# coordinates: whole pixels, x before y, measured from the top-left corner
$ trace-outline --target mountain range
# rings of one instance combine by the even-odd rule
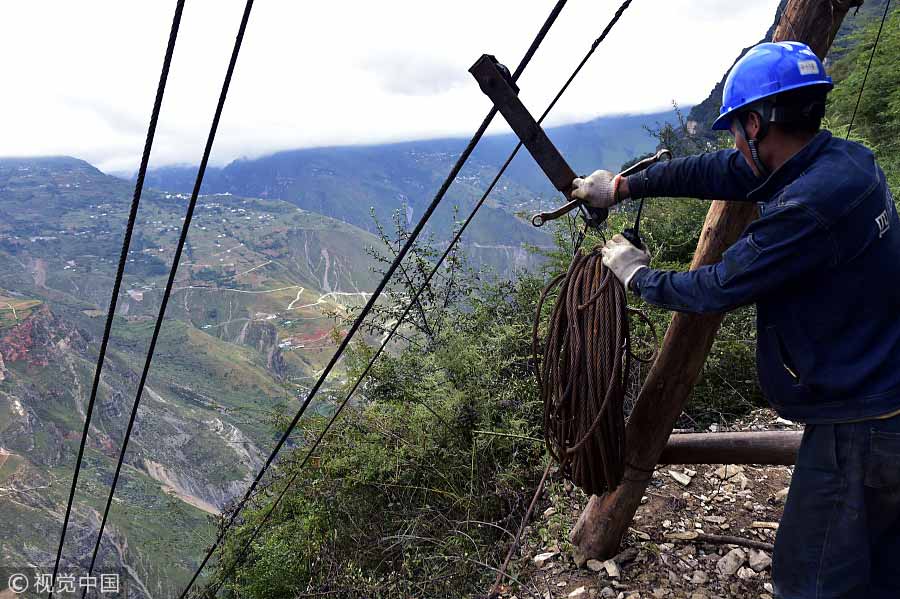
[[[202,192],[284,200],[306,210],[339,219],[369,231],[375,231],[373,215],[382,222],[389,222],[392,212],[403,209],[410,224],[418,220],[466,144],[465,139],[436,139],[383,145],[315,148],[281,152],[253,159],[236,160],[223,167],[206,170]],[[480,245],[546,244],[548,237],[515,214],[562,201],[528,153],[523,150],[514,159],[490,199],[468,231],[465,241]],[[623,163],[654,148],[657,142],[644,127],[675,118],[671,111],[651,114],[602,117],[585,123],[549,128],[546,132],[577,172],[589,173],[598,168],[617,170]],[[464,215],[481,195],[517,143],[512,135],[485,136],[455,181],[441,207],[430,221],[429,229],[439,240],[451,237],[457,205]],[[147,185],[161,190],[186,193],[192,189],[197,170],[195,166],[172,166],[152,170],[147,177]]]

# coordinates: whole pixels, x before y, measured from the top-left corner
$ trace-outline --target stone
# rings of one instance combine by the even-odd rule
[[[751,549],[749,552],[748,564],[756,572],[761,572],[771,567],[772,563],[771,557],[764,551]]]
[[[567,586],[568,583],[564,581],[560,581],[556,583],[556,585],[558,588],[562,588],[566,586]]]
[[[722,524],[726,522],[726,517],[722,516],[703,516],[704,521],[716,524]]]
[[[548,519],[557,513],[557,512],[556,508],[552,507],[548,507],[543,513],[543,518]]]
[[[612,599],[616,597],[616,592],[611,586],[607,586],[600,590],[599,597],[606,599]]]
[[[708,576],[705,571],[701,570],[695,570],[691,578],[691,583],[701,585],[708,583]]]
[[[713,472],[715,476],[723,480],[729,480],[733,477],[744,472],[744,467],[740,465],[722,465]]]
[[[618,565],[611,559],[602,563],[603,567],[606,571],[607,575],[611,578],[619,578],[621,574]]]
[[[587,588],[584,586],[580,586],[568,594],[568,597],[571,598],[584,597],[587,593]]]
[[[647,541],[651,540],[651,536],[647,533],[633,528],[629,528],[629,531],[633,534],[638,538],[642,540]]]
[[[746,555],[743,550],[736,548],[728,552],[727,554],[717,561],[716,568],[719,575],[723,577],[728,577],[733,576],[744,563],[746,559]]]
[[[692,479],[691,477],[683,473],[672,470],[667,471],[671,477],[677,482],[683,486],[687,486],[691,483]]]
[[[766,582],[765,584],[764,582],[764,589],[768,592],[773,594],[774,590],[773,586],[770,582]]]
[[[736,574],[738,578],[744,580],[748,580],[754,578],[758,576],[756,572],[750,568],[746,567],[742,567],[738,569]]]
[[[661,588],[654,588],[651,592],[654,598],[661,599],[668,596],[672,593],[669,589]]]
[[[693,540],[698,537],[698,531],[684,531],[682,532],[669,532],[664,535],[666,539],[686,541]]]
[[[595,559],[589,559],[586,563],[587,568],[594,572],[598,572],[604,569],[603,562]]]
[[[774,497],[775,502],[781,504],[785,503],[789,491],[789,487],[787,487],[782,489],[777,492]]]
[[[547,552],[536,555],[533,559],[533,563],[539,568],[544,566],[547,562],[558,554],[558,552],[555,551],[551,552]]]

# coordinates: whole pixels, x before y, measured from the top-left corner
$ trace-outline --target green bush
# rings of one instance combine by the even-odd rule
[[[342,596],[389,597],[455,597],[484,590],[498,555],[522,511],[522,495],[533,486],[543,449],[539,440],[542,409],[536,393],[530,355],[531,320],[540,280],[523,276],[517,283],[501,282],[471,294],[469,301],[452,308],[454,322],[423,350],[424,333],[384,356],[375,365],[363,389],[316,454],[313,466],[299,471],[298,478],[228,588],[243,597],[285,597],[308,589],[341,591]],[[240,528],[229,540],[222,563],[229,563],[284,483],[279,479],[260,497]],[[370,358],[373,348],[356,344],[348,360],[348,380],[354,381]],[[324,426],[324,416],[303,423],[305,437],[311,437]],[[287,464],[278,475],[282,477],[295,471]]]

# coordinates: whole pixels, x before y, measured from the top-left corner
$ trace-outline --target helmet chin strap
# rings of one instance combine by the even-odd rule
[[[758,144],[765,135],[765,130],[761,128],[758,138],[751,139],[747,134],[739,114],[734,121],[739,132],[747,142],[753,162],[762,178],[768,178],[770,172],[760,158]]]

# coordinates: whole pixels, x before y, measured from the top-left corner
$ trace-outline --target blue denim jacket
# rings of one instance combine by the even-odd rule
[[[761,388],[773,407],[787,419],[813,423],[837,422],[878,416],[900,409],[900,221],[884,176],[869,149],[822,132],[760,185],[738,151],[727,150],[660,163],[627,179],[632,197],[667,196],[758,202],[760,216],[724,254],[721,262],[686,273],[643,269],[634,276],[632,288],[649,303],[682,312],[721,312],[752,303],[757,303],[757,363]]]

